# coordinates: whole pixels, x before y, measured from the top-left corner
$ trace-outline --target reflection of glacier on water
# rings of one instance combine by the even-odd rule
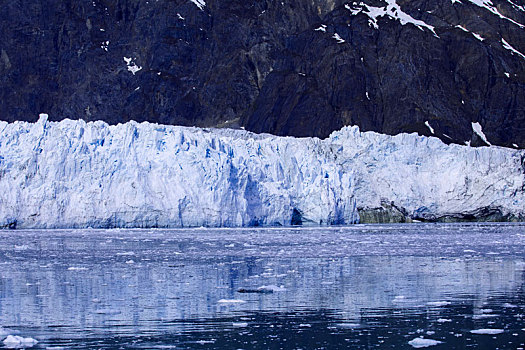
[[[268,336],[263,329],[268,322],[278,324],[291,335],[299,329],[308,338],[309,331],[327,335],[346,334],[341,340],[353,338],[359,345],[360,337],[352,338],[347,333],[357,332],[387,337],[383,325],[388,326],[398,336],[389,341],[406,344],[420,335],[418,329],[435,332],[434,339],[450,344],[452,335],[442,331],[461,333],[475,341],[480,335],[468,332],[478,329],[505,329],[499,336],[506,337],[517,331],[520,335],[518,312],[525,307],[523,292],[525,263],[523,256],[523,225],[360,225],[348,228],[314,229],[261,229],[167,230],[3,231],[0,245],[0,326],[12,328],[37,339],[44,346],[66,346],[70,348],[88,348],[98,342],[102,348],[113,348],[100,339],[117,337],[125,345],[131,338],[154,347],[176,342],[214,341],[215,346],[233,346],[240,339],[251,342]],[[240,288],[254,293],[239,293]],[[239,337],[239,332],[251,333]],[[254,322],[261,328],[254,330]]]

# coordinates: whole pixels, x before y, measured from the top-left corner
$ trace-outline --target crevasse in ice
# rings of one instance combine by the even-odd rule
[[[438,139],[409,134],[391,136],[359,131],[358,127],[346,127],[326,139],[281,137],[255,134],[241,130],[219,129],[206,129],[132,122],[111,126],[103,122],[71,121],[49,122],[45,114],[35,123],[18,122],[12,123],[0,122],[0,225],[16,221],[17,227],[48,228],[75,227],[154,227],[287,225],[294,223],[333,224],[351,224],[359,221],[358,208],[377,208],[385,201],[392,202],[414,216],[428,215],[435,216],[466,212],[485,207],[497,207],[505,214],[517,214],[524,209],[524,152],[498,147],[474,148],[456,145],[445,145]]]

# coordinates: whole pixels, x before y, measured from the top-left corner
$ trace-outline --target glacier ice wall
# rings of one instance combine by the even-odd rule
[[[348,127],[333,133],[327,141],[334,147],[339,147],[337,159],[344,170],[353,169],[355,178],[353,192],[359,207],[368,208],[379,208],[382,201],[395,202],[396,206],[405,209],[410,218],[433,219],[448,215],[472,213],[484,208],[498,209],[502,215],[512,215],[522,218],[525,211],[525,152],[501,147],[471,147],[453,144],[447,145],[437,138],[421,136],[414,134],[400,134],[392,136],[370,132],[361,133],[357,127]]]
[[[18,227],[47,228],[76,227],[155,227],[287,225],[295,223],[332,224],[346,224],[359,222],[358,209],[380,207],[385,200],[394,202],[413,217],[431,217],[466,212],[485,207],[499,208],[504,214],[520,214],[524,209],[524,152],[497,147],[474,148],[456,145],[445,145],[439,139],[407,134],[390,136],[369,132],[361,133],[357,127],[347,127],[331,135],[328,139],[280,137],[254,134],[240,130],[213,130],[132,122],[111,126],[103,122],[71,121],[49,122],[43,114],[37,123],[16,122],[10,123],[0,122],[0,226],[15,222]]]
[[[258,136],[242,131],[218,131],[132,122],[122,125],[110,126],[102,122],[89,123],[67,120],[58,123],[48,122],[45,116],[34,124],[19,122],[0,125],[0,222],[16,221],[18,227],[111,227],[234,226],[290,224],[294,211],[302,213],[303,220],[318,223],[350,223],[358,220],[352,190],[352,172],[342,172],[339,166],[323,153],[322,141],[315,139],[301,139]]]

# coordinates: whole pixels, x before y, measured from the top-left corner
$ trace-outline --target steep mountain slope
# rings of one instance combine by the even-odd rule
[[[346,125],[358,125],[362,129],[391,134],[414,131],[424,135],[434,135],[447,142],[525,147],[525,3],[521,0],[367,0],[359,3],[339,0],[205,0],[10,0],[0,0],[0,111],[0,119],[35,121],[39,112],[48,112],[53,119],[78,118],[116,123],[131,120],[183,125],[244,127],[249,130],[283,135],[324,137]]]

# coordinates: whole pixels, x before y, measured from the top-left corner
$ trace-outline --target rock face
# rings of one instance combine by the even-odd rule
[[[14,0],[2,2],[0,11],[0,119],[36,121],[39,112],[49,113],[52,119],[104,120],[112,124],[132,120],[181,125],[244,127],[249,130],[284,135],[325,137],[345,125],[358,125],[361,129],[393,134],[408,132],[437,136],[446,142],[525,147],[525,2],[521,0],[384,0],[368,0],[359,3],[340,0],[116,0]]]

